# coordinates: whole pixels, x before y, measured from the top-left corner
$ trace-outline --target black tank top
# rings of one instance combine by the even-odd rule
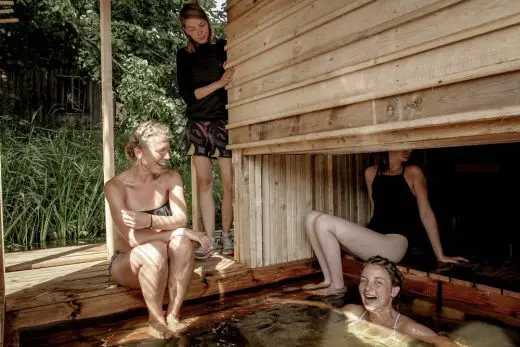
[[[399,175],[383,175],[378,171],[372,183],[372,198],[374,202],[374,213],[367,227],[382,234],[400,234],[406,237],[410,243],[418,241],[425,232],[421,221],[416,199],[404,177],[405,168]]]

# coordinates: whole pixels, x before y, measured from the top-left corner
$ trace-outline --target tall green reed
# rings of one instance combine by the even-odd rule
[[[103,207],[101,141],[99,135],[94,131],[86,131],[67,129],[52,130],[31,126],[2,129],[1,135],[3,164],[5,240],[7,244],[23,246],[25,248],[35,243],[44,244],[49,241],[77,242],[81,239],[88,239],[102,236],[104,228]]]

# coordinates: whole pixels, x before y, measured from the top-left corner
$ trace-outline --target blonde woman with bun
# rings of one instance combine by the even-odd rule
[[[186,207],[182,180],[179,173],[166,167],[166,163],[170,158],[170,137],[168,128],[164,124],[148,121],[139,125],[132,134],[125,148],[125,154],[133,163],[130,168],[109,180],[105,185],[105,194],[109,204],[111,214],[118,232],[114,241],[116,250],[110,262],[109,271],[111,279],[121,286],[129,288],[139,288],[142,292],[149,314],[149,326],[150,334],[155,337],[164,337],[177,328],[179,321],[180,309],[190,283],[194,265],[194,248],[191,241],[199,243],[204,250],[212,247],[209,238],[204,234],[185,228],[187,222]],[[169,303],[165,316],[162,307],[163,299],[166,288],[168,288]]]

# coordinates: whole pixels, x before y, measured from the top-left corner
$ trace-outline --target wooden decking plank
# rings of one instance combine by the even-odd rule
[[[6,272],[20,271],[29,269],[51,267],[100,260],[106,260],[107,255],[105,245],[87,245],[85,246],[74,246],[74,248],[68,247],[64,250],[58,249],[43,250],[9,253],[6,260]]]
[[[109,282],[108,273],[105,268],[94,272],[76,273],[54,280],[47,281],[39,284],[35,284],[30,282],[14,283],[11,280],[10,288],[14,292],[7,297],[8,305],[8,311],[23,309],[45,305],[49,305],[57,302],[68,301],[72,299],[78,300],[102,294],[103,290],[114,291],[114,288],[109,288]],[[231,260],[221,259],[218,264],[215,260],[213,264],[199,263],[194,276],[194,282],[208,281],[215,276],[220,276],[220,278],[234,277],[247,270],[243,265],[237,264]],[[82,290],[75,290],[79,286]],[[19,290],[15,294],[14,290]],[[105,282],[105,288],[102,287]],[[212,270],[209,265],[213,266]]]
[[[106,246],[103,244],[91,244],[87,245],[67,246],[62,247],[50,248],[16,252],[12,252],[6,253],[6,265],[11,265],[18,264],[21,262],[31,260],[38,259],[50,256],[63,256],[68,254],[72,254],[78,252],[83,252],[91,250],[97,252],[106,252]]]
[[[139,308],[146,307],[139,291],[118,287],[98,290],[75,294],[70,291],[51,292],[36,299],[23,302],[20,297],[16,302],[17,306],[10,305],[8,311],[9,319],[14,321],[10,329],[17,329],[77,319],[98,317]],[[301,276],[315,272],[310,260],[293,262],[279,266],[272,266],[266,269],[258,269],[252,270],[239,265],[235,267],[227,267],[233,274],[220,273],[210,276],[203,276],[195,275],[185,299],[193,299],[247,288],[263,284],[276,282],[282,280]]]

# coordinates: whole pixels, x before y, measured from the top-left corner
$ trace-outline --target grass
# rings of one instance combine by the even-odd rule
[[[103,186],[102,147],[101,134],[97,131],[74,130],[64,128],[55,130],[28,126],[15,128],[5,127],[0,135],[1,144],[4,214],[4,239],[8,250],[28,249],[36,245],[40,247],[50,244],[75,244],[95,239],[100,241],[105,237]],[[179,171],[183,177],[187,207],[191,218],[191,179],[189,158],[180,152],[173,156],[171,166]],[[120,172],[131,164],[122,153],[124,137],[119,135],[116,140],[116,172]],[[220,222],[221,183],[216,169],[215,195],[217,222]]]

